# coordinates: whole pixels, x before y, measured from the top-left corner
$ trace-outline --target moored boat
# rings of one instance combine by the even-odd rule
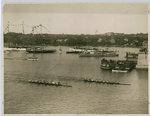
[[[81,51],[75,51],[71,50],[73,51],[69,50],[71,51],[66,51],[66,53],[71,53],[78,54],[83,52]]]
[[[28,48],[27,51],[29,53],[52,53],[56,52],[56,49],[45,49],[42,47],[30,47],[32,48]]]
[[[79,47],[75,47],[73,48],[69,48],[69,50],[65,52],[68,53],[72,53],[76,54],[81,53],[85,50]]]
[[[101,68],[107,70],[111,70],[114,66],[116,62],[115,60],[111,60],[110,58],[110,60],[102,59],[101,62]]]
[[[111,60],[102,59],[101,62],[101,68],[107,70],[105,69],[109,70],[108,69],[113,71],[111,72],[129,72],[130,71],[135,67],[136,63],[134,61],[122,60],[113,60],[109,59]]]
[[[126,52],[126,57],[125,55],[126,60],[131,61],[135,61],[133,62],[137,63],[138,57],[138,53]]]
[[[118,51],[114,51],[106,49],[101,49],[97,50],[89,51],[84,51],[84,52],[79,54],[80,57],[117,57],[120,55],[116,52]]]

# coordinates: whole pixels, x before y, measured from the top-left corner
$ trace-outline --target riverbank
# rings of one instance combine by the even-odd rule
[[[100,47],[115,47],[128,48],[141,48],[145,46],[137,46],[139,47],[131,46],[115,46],[117,45],[111,46],[79,46],[77,44],[76,48],[78,46],[78,47],[82,47],[86,48],[93,47],[93,48],[97,47],[95,48]],[[31,45],[19,45],[17,46],[9,46],[11,47],[7,46],[4,46],[5,49],[15,49],[26,48],[30,48],[33,46]],[[43,47],[56,46],[57,47],[58,46],[59,48],[60,45],[40,45]],[[62,45],[60,46],[63,46],[66,47],[64,46],[69,47],[74,47],[76,46]],[[39,45],[34,45],[37,46],[41,46]]]

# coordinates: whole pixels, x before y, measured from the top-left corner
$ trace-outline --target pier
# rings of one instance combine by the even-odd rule
[[[136,67],[136,69],[148,69],[148,55],[149,54],[145,53],[142,52],[138,54],[138,59]]]

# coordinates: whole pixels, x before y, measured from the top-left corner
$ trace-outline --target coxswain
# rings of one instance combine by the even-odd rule
[[[59,81],[58,84],[59,85],[61,85]]]
[[[91,81],[91,79],[87,80],[90,81]]]

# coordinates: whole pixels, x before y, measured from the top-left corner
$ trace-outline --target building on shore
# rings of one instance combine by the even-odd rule
[[[141,51],[138,53],[138,59],[136,67],[136,69],[148,69],[148,52],[147,48],[143,48],[139,50]]]

